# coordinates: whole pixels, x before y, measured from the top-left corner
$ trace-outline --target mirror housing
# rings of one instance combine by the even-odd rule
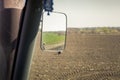
[[[44,12],[43,15],[42,22],[41,26],[42,24],[41,31],[41,40],[40,44],[41,42],[40,46],[43,51],[58,52],[60,53],[65,49],[66,43],[67,27],[67,15],[65,13],[57,12],[51,12],[50,15],[47,15],[47,12]]]

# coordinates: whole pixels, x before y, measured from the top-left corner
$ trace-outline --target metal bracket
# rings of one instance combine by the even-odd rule
[[[53,0],[43,0],[44,2],[43,1],[43,6],[44,10],[48,12],[48,16],[49,15],[51,14],[49,13],[53,11]]]

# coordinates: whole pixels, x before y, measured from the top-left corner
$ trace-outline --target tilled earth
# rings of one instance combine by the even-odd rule
[[[120,80],[120,35],[118,34],[82,34],[78,32],[72,31],[68,31],[66,47],[65,51],[61,54],[46,52],[42,52],[40,49],[40,37],[38,33],[38,35],[34,52],[32,63],[31,67],[29,80]]]

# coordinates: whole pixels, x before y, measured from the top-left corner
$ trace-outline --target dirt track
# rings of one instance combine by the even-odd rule
[[[66,49],[63,53],[59,55],[56,53],[43,52],[41,51],[40,50],[39,44],[40,36],[38,36],[34,53],[30,74],[30,79],[28,80],[120,80],[120,35],[105,35],[91,34],[93,35],[87,34],[81,34],[77,32],[73,31],[68,31],[67,41],[67,45]]]

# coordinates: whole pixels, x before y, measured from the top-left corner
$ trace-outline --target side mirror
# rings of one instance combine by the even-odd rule
[[[66,14],[59,12],[51,12],[50,15],[47,15],[47,12],[44,12],[43,15],[42,21],[41,36],[41,45],[40,45],[42,50],[46,51],[61,52],[65,49],[66,42],[67,28],[67,18]]]

